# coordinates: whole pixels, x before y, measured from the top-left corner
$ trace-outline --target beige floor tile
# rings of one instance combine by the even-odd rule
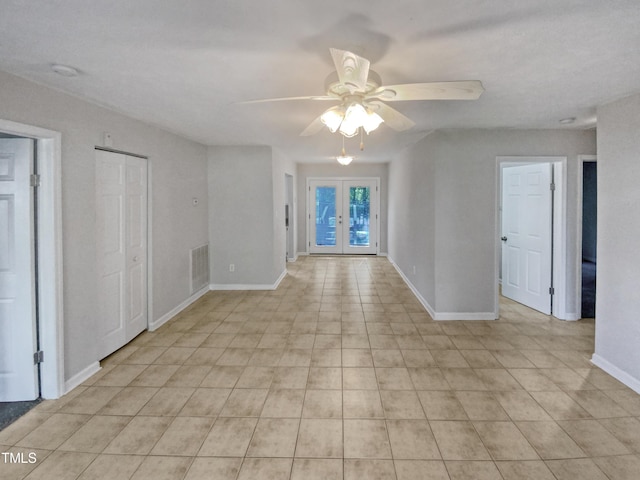
[[[344,458],[392,458],[388,434],[384,420],[358,419],[344,419]]]
[[[426,415],[427,419],[432,420],[467,420],[468,418],[464,409],[456,397],[457,392],[449,391],[418,391],[417,393]]]
[[[285,350],[281,348],[259,348],[255,350],[248,363],[249,366],[261,366],[276,367],[279,363],[282,356]]]
[[[134,455],[99,455],[80,476],[78,480],[109,480],[116,479],[129,480],[146,457]]]
[[[234,389],[229,396],[219,416],[228,417],[256,417],[260,415],[266,399],[269,390],[265,389]]]
[[[134,364],[149,365],[153,363],[166,349],[166,347],[159,347],[141,346],[133,353],[123,360],[123,363],[128,364]]]
[[[107,404],[110,400],[122,390],[122,387],[110,386],[90,386],[79,395],[59,409],[58,412],[62,413],[85,414],[94,414]]]
[[[126,426],[131,421],[132,417],[112,416],[93,416],[63,444],[59,448],[59,450],[92,453],[100,453]]]
[[[640,395],[630,389],[626,389],[624,390],[608,390],[604,392],[607,396],[615,401],[619,405],[632,415],[640,418]]]
[[[396,349],[375,349],[371,351],[373,362],[375,367],[405,367],[404,359],[400,350]]]
[[[237,480],[254,480],[258,479],[281,480],[288,480],[290,477],[292,463],[292,459],[276,458],[246,458],[243,463]]]
[[[164,386],[169,387],[198,387],[202,381],[211,370],[212,367],[205,365],[182,365],[169,379]]]
[[[162,416],[176,416],[180,411],[195,391],[195,388],[175,388],[163,387],[149,400],[139,413],[139,415]]]
[[[343,461],[338,459],[310,459],[296,458],[294,461],[291,476],[291,480],[343,480]]]
[[[299,423],[299,419],[279,419],[261,418],[258,422],[251,441],[246,455],[249,457],[293,457],[296,445]]]
[[[510,391],[506,392],[495,392],[494,396],[513,421],[548,421],[552,420],[548,413],[538,404],[528,392],[524,391]]]
[[[97,454],[74,452],[68,452],[56,451],[47,457],[30,473],[24,478],[30,480],[72,480],[77,478],[95,458]]]
[[[419,399],[415,391],[387,390],[380,392],[383,407],[386,419],[425,419],[425,414]]]
[[[17,420],[0,431],[0,445],[13,445],[18,442],[46,421],[53,413],[41,412],[32,410]]]
[[[401,350],[405,365],[410,368],[418,368],[435,367],[436,363],[431,353],[427,350]]]
[[[446,460],[490,460],[490,455],[482,443],[471,422],[465,421],[431,421],[430,425],[443,459]]]
[[[542,459],[547,460],[557,459],[580,458],[586,457],[585,453],[557,423],[551,421],[547,422],[537,422],[527,421],[525,422],[517,422],[517,426],[529,442],[535,449]]]
[[[306,386],[309,372],[309,368],[305,367],[279,367],[274,370],[274,375],[271,387],[273,389],[304,389]]]
[[[342,420],[336,419],[305,419],[303,418],[300,423],[298,438],[295,454],[296,457],[311,458],[343,458],[343,429]]]
[[[42,463],[52,452],[48,450],[42,450],[29,448],[11,447],[0,444],[0,452],[8,455],[2,455],[3,458],[0,461],[0,471],[3,480],[21,480]],[[12,454],[15,460],[12,463],[11,456]]]
[[[56,413],[47,418],[43,423],[38,426],[16,443],[16,446],[38,449],[53,450],[57,448],[69,438],[83,425],[91,418],[89,415],[83,415]]]
[[[301,389],[282,389],[274,390],[272,389],[268,394],[260,417],[275,418],[300,418],[302,411],[304,400],[305,391]]]
[[[374,368],[343,368],[342,376],[343,380],[343,389],[348,390],[352,389],[359,390],[367,389],[372,390],[378,390],[378,384]]]
[[[184,477],[191,462],[191,458],[183,458],[167,456],[158,456],[154,457],[147,457],[142,463],[130,480],[173,480]]]
[[[94,383],[94,386],[108,387],[122,387],[126,386],[142,372],[147,367],[144,365],[117,365],[101,378]]]
[[[342,367],[373,367],[373,361],[371,351],[367,349],[342,349]]]
[[[583,419],[592,418],[590,414],[585,410],[566,393],[559,391],[535,391],[530,393],[533,398],[556,420]]]
[[[440,454],[427,420],[386,420],[387,428],[391,446],[392,454],[394,459],[411,459],[418,460],[441,459]]]
[[[168,380],[178,369],[179,365],[150,365],[128,385],[131,387],[163,387]]]
[[[200,347],[188,358],[184,362],[185,365],[198,365],[209,366],[213,367],[224,352],[224,348],[212,348]]]
[[[312,352],[310,367],[342,367],[342,353],[340,349],[314,349]]]
[[[473,424],[483,443],[494,460],[538,460],[539,457],[533,448],[512,422],[474,422]]]
[[[448,390],[452,389],[439,368],[408,368],[408,371],[416,390]]]
[[[441,368],[469,368],[470,366],[461,353],[457,350],[435,350],[431,352],[437,366]]]
[[[411,460],[395,460],[394,463],[397,476],[397,480],[449,480],[449,476],[443,462],[439,461]]]
[[[344,465],[344,480],[360,480],[365,478],[369,480],[394,480],[397,478],[395,472],[393,461],[389,460],[345,460]]]
[[[309,374],[307,384],[307,388],[316,390],[321,389],[329,389],[340,390],[342,387],[342,369],[338,367],[329,367],[325,368],[317,367],[311,367],[309,370]]]
[[[239,458],[224,458],[200,457],[195,459],[191,465],[184,480],[236,480],[239,471],[243,460]]]
[[[464,349],[460,351],[461,355],[465,358],[469,365],[475,368],[503,368],[502,364],[495,358],[489,350],[468,350]]]
[[[500,472],[505,480],[556,480],[553,474],[545,464],[543,461],[502,461],[496,463]]]
[[[343,399],[342,412],[345,418],[384,418],[384,412],[379,391],[375,390],[344,390],[342,394]]]
[[[254,352],[254,350],[250,348],[227,348],[221,356],[216,360],[216,365],[221,366],[246,366]]]
[[[595,386],[579,375],[573,370],[569,368],[553,368],[549,369],[540,369],[539,371],[546,376],[559,387],[565,391],[584,390],[596,390]]]
[[[407,368],[376,368],[376,374],[380,390],[413,390],[414,387],[409,374]]]
[[[494,462],[490,461],[446,461],[446,467],[449,474],[450,480],[503,480],[503,478]]]
[[[271,385],[273,379],[274,371],[274,367],[247,366],[244,370],[234,388],[239,388],[268,389]]]
[[[608,480],[606,475],[600,469],[591,459],[570,459],[566,460],[553,460],[545,462],[550,470],[551,470],[558,480]]]
[[[475,372],[490,391],[503,391],[522,390],[523,388],[509,373],[506,369],[474,369]]]
[[[620,406],[603,392],[596,390],[584,390],[580,391],[572,391],[567,393],[590,414],[595,418],[608,418],[629,416],[629,413]]]
[[[192,347],[179,347],[171,346],[165,350],[162,354],[155,359],[153,363],[158,364],[181,365],[194,353],[196,349]]]
[[[173,419],[169,417],[150,417],[136,416],[127,425],[109,444],[103,453],[114,454],[126,454],[147,455],[166,430],[171,423]]]
[[[150,453],[151,455],[184,456],[195,456],[198,452],[205,438],[213,425],[214,419],[205,417],[176,417],[156,444]]]
[[[220,413],[231,392],[231,389],[198,388],[183,406],[178,415],[183,416],[190,416],[215,417]]]
[[[496,400],[494,396],[491,392],[473,391],[456,391],[455,396],[462,406],[469,419],[473,420],[502,421],[510,419],[504,410]]]
[[[258,418],[218,418],[213,427],[205,439],[197,456],[239,457],[243,457],[246,452],[258,421]]]
[[[302,414],[303,418],[341,418],[343,413],[343,392],[340,390],[314,390],[308,389],[305,394],[304,403]]]
[[[626,446],[619,441],[603,426],[596,420],[568,420],[557,422],[573,439],[587,455],[592,457],[599,456],[624,455],[632,453]]]
[[[636,455],[627,455],[623,456],[603,457],[597,457],[593,459],[597,466],[612,480],[637,480],[640,469],[640,456]]]
[[[598,421],[611,433],[634,453],[640,453],[640,420],[633,417],[625,417],[621,418],[603,419]]]
[[[478,390],[480,391],[487,390],[486,386],[473,370],[469,368],[446,368],[441,370],[451,389],[456,390]]]
[[[153,387],[125,387],[117,394],[101,409],[96,413],[100,415],[113,415],[132,416],[137,414],[144,406],[157,392],[159,388]]]

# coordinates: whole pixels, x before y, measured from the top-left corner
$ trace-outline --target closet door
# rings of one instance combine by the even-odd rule
[[[147,253],[147,235],[146,160],[117,153],[96,150],[96,219],[98,290],[97,330],[99,338],[99,357],[103,358],[126,344],[147,326]]]

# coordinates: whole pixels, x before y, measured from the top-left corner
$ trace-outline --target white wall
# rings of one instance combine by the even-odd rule
[[[276,224],[284,215],[276,207],[276,196],[274,188],[274,169],[279,170],[282,176],[277,185],[278,196],[284,206],[284,168],[281,160],[274,160],[271,147],[261,146],[213,146],[208,148],[209,166],[208,174],[209,188],[209,217],[211,270],[210,282],[216,288],[235,288],[273,285],[284,270],[284,253],[286,245],[279,247],[285,239],[276,234]],[[235,265],[235,272],[229,272],[229,264]]]
[[[297,164],[297,180],[294,180],[298,194],[296,206],[297,212],[296,218],[297,228],[297,252],[303,253],[308,251],[306,208],[307,208],[308,193],[306,184],[309,177],[357,178],[370,177],[380,177],[380,210],[379,214],[380,224],[380,253],[387,253],[387,241],[388,167],[387,163],[376,164],[358,163],[357,158],[353,163],[347,166],[342,166],[336,162],[324,164]]]
[[[95,105],[7,74],[0,71],[0,118],[62,132],[62,201],[64,293],[65,381],[97,361],[94,316],[97,301],[95,217],[95,145],[102,145],[103,132],[110,131],[114,140],[113,148],[148,156],[150,168],[150,201],[153,207],[151,219],[153,244],[150,259],[153,268],[152,321],[159,318],[189,297],[189,249],[207,242],[207,216],[206,148],[201,145]],[[197,207],[192,206],[192,196],[202,200]]]
[[[597,267],[595,363],[640,393],[640,251],[639,247],[640,229],[640,121],[640,95],[635,95],[598,108],[598,184]]]
[[[485,316],[495,310],[495,223],[497,174],[496,169],[496,156],[568,156],[567,266],[568,276],[567,281],[570,292],[568,311],[578,311],[575,298],[577,157],[581,154],[592,154],[595,150],[595,131],[566,131],[466,130],[435,132],[396,158],[390,165],[389,216],[390,229],[398,225],[406,226],[390,235],[389,254],[409,280],[416,279],[414,285],[433,309],[444,317],[467,313]],[[429,196],[418,201],[410,198],[419,189],[429,189]],[[416,242],[404,241],[399,235],[416,238]],[[432,255],[430,232],[435,235]],[[417,275],[412,274],[412,266],[416,265]]]

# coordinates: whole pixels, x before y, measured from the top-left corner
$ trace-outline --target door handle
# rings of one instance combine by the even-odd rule
[[[501,241],[505,242],[507,241],[507,237],[506,236],[502,236],[501,239]]]
[[[138,256],[134,256],[133,258],[133,262],[137,262],[138,260]]]

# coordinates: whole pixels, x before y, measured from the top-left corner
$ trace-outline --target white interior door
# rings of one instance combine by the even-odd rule
[[[98,278],[98,329],[100,358],[107,356],[125,344],[146,328],[147,324],[147,223],[146,219],[147,203],[147,175],[146,160],[117,153],[96,150],[96,222]]]
[[[377,254],[377,179],[352,180],[316,179],[309,181],[310,230],[309,253],[344,254]]]
[[[35,307],[33,222],[34,214],[30,177],[33,161],[33,139],[0,139],[0,401],[14,401],[33,400],[38,397],[37,367],[34,363],[33,355],[36,350],[36,330]]]
[[[546,314],[551,314],[551,295],[549,291],[551,284],[552,221],[551,217],[552,207],[551,175],[552,166],[549,162],[529,165],[508,167],[503,168],[502,204],[502,295]]]

